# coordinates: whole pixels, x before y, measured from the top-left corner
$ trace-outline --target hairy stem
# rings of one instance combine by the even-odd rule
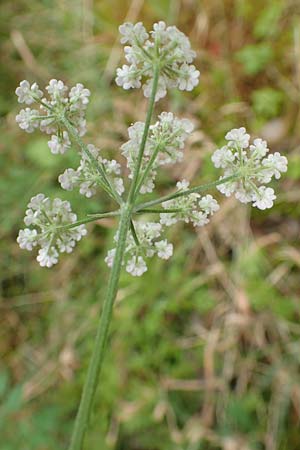
[[[127,204],[123,206],[118,231],[118,241],[116,251],[108,285],[107,294],[104,302],[95,340],[93,353],[90,362],[76,419],[70,446],[68,450],[81,450],[85,433],[87,429],[90,417],[93,401],[98,383],[100,371],[102,364],[108,335],[109,327],[111,321],[114,301],[117,293],[121,268],[126,242],[127,233],[129,228],[131,213],[131,207]]]
[[[155,67],[152,90],[148,107],[144,131],[132,182],[130,186],[127,203],[123,203],[121,198],[120,219],[118,233],[118,239],[106,297],[104,301],[101,315],[97,330],[93,353],[90,362],[76,419],[70,446],[68,450],[82,450],[83,440],[88,426],[94,398],[98,382],[108,337],[109,327],[111,321],[114,301],[117,293],[120,274],[126,243],[127,234],[130,227],[138,243],[138,241],[131,218],[135,200],[135,194],[143,155],[148,135],[151,119],[153,113],[159,75],[159,68]],[[86,153],[88,150],[71,124],[66,120],[63,121],[67,129],[81,148]]]

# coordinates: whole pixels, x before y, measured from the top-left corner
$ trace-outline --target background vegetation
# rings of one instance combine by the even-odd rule
[[[246,126],[251,133],[268,139],[271,148],[289,156],[289,172],[276,188],[280,195],[273,210],[267,212],[253,211],[231,199],[222,198],[222,209],[204,230],[178,226],[169,233],[176,253],[170,262],[151,261],[148,273],[136,280],[123,273],[114,314],[111,339],[85,450],[299,450],[300,386],[300,304],[300,249],[300,189],[300,0],[103,0],[2,0],[0,5],[1,67],[0,129],[1,134],[0,155],[1,253],[0,424],[0,450],[66,450],[93,342],[93,338],[108,274],[103,260],[116,222],[109,220],[89,226],[89,237],[81,242],[72,256],[67,256],[52,270],[41,269],[30,254],[19,249],[15,241],[28,199],[38,192],[69,199],[79,216],[111,207],[103,194],[89,201],[59,189],[57,177],[66,167],[75,166],[77,159],[75,150],[60,158],[49,154],[46,138],[38,134],[26,135],[15,124],[15,113],[19,109],[13,92],[21,79],[25,78],[44,86],[49,78],[60,78],[68,83],[83,82],[92,92],[88,138],[123,162],[117,149],[126,139],[127,125],[142,118],[147,104],[139,92],[129,94],[116,87],[113,79],[121,54],[118,38],[118,26],[126,20],[143,20],[148,26],[159,19],[175,24],[189,36],[198,55],[197,64],[201,71],[201,84],[192,94],[174,92],[157,107],[193,119],[197,128],[186,150],[184,164],[161,176],[159,189],[164,192],[181,176],[199,183],[219,175],[210,162],[211,151],[223,142],[224,132],[233,127]]]

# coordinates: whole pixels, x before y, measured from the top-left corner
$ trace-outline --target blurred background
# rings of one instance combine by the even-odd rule
[[[32,254],[19,249],[16,239],[28,200],[39,192],[68,199],[79,216],[112,208],[106,196],[100,193],[91,200],[61,190],[56,178],[67,167],[77,167],[76,150],[60,157],[52,155],[47,147],[47,137],[37,133],[28,136],[17,127],[14,117],[19,109],[14,92],[21,80],[37,81],[43,88],[51,78],[63,79],[67,84],[82,82],[93,92],[88,114],[89,131],[85,141],[93,143],[124,164],[118,148],[127,138],[127,128],[133,121],[145,119],[146,102],[140,92],[126,92],[115,86],[114,72],[123,57],[119,43],[118,26],[125,21],[144,21],[148,28],[159,19],[175,25],[189,36],[197,55],[196,65],[201,71],[201,83],[192,93],[173,92],[157,105],[157,111],[168,110],[194,121],[197,129],[188,143],[183,164],[161,174],[158,189],[163,194],[182,176],[197,184],[215,179],[219,174],[210,161],[211,152],[223,142],[225,132],[234,127],[246,126],[251,135],[266,138],[272,151],[281,152],[289,158],[289,171],[275,187],[278,197],[274,208],[266,212],[258,211],[216,194],[223,206],[207,227],[198,230],[180,225],[169,230],[168,237],[174,244],[175,253],[171,261],[150,260],[148,272],[138,280],[123,273],[114,313],[111,337],[85,448],[95,450],[299,450],[300,388],[300,250],[299,246],[300,228],[300,0],[294,0],[73,0],[0,0],[1,63],[0,72],[1,255],[0,422],[0,450],[63,450],[67,447],[92,347],[98,317],[108,275],[104,260],[116,224],[112,219],[89,225],[89,236],[79,244],[73,254],[65,257],[52,270],[40,268]]]

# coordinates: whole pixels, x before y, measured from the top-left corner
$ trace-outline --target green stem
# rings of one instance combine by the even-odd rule
[[[239,178],[239,174],[236,174],[220,179],[214,182],[209,183],[191,188],[192,189],[182,190],[159,198],[148,202],[137,205],[134,209],[135,213],[166,201],[174,199],[179,197],[188,195],[192,193],[197,193],[205,191],[216,187],[217,186],[233,180]]]
[[[159,75],[159,68],[156,64],[154,71],[152,89],[149,101],[147,114],[141,143],[137,159],[132,181],[129,192],[128,197],[128,201],[131,205],[134,201],[136,192],[136,188],[137,184],[143,156],[145,148],[148,135],[149,129],[154,108],[156,94],[158,85]]]
[[[98,382],[108,336],[109,326],[111,321],[114,301],[117,293],[120,274],[124,253],[126,246],[126,237],[131,224],[131,218],[135,197],[136,186],[141,165],[153,111],[158,83],[159,73],[159,68],[155,67],[152,90],[149,102],[144,131],[132,182],[130,188],[127,202],[122,204],[120,210],[120,221],[118,231],[118,239],[106,297],[103,306],[102,312],[97,330],[93,353],[90,362],[76,419],[70,446],[68,450],[82,450],[83,441],[88,425],[94,398]],[[88,150],[70,123],[65,118],[64,123],[67,129],[84,151]]]
[[[123,206],[118,231],[118,242],[108,285],[107,295],[104,302],[100,320],[98,326],[95,340],[93,353],[90,362],[76,419],[70,446],[68,450],[82,450],[83,441],[88,425],[94,398],[97,386],[106,346],[110,322],[111,322],[114,301],[117,293],[121,268],[126,242],[127,233],[130,225],[131,207],[127,204]]]
[[[157,145],[153,152],[149,161],[137,184],[136,191],[135,189],[135,193],[137,196],[142,186],[152,167],[154,163],[160,149],[160,145]]]

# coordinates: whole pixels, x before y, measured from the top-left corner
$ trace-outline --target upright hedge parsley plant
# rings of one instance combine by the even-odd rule
[[[35,195],[29,203],[24,221],[27,228],[20,230],[17,240],[21,248],[28,250],[39,247],[37,259],[41,266],[51,267],[58,262],[59,253],[72,252],[77,241],[87,234],[85,224],[105,217],[118,216],[119,224],[114,239],[115,246],[108,253],[105,260],[111,271],[94,347],[73,432],[70,450],[80,450],[88,424],[105,348],[122,265],[132,276],[141,276],[147,269],[146,261],[155,255],[163,259],[169,259],[173,252],[173,245],[162,236],[166,228],[179,221],[190,222],[196,227],[207,225],[211,216],[219,210],[218,202],[209,194],[202,197],[200,193],[216,187],[227,196],[234,194],[238,200],[263,210],[272,207],[276,197],[272,188],[266,186],[274,176],[277,180],[287,169],[287,159],[278,153],[270,154],[265,141],[256,138],[250,146],[250,136],[243,127],[229,131],[225,137],[227,144],[213,153],[212,160],[215,166],[224,170],[223,176],[208,184],[190,188],[186,180],[178,181],[174,192],[144,203],[140,201],[140,195],[154,191],[155,180],[159,167],[181,162],[185,141],[193,130],[193,124],[188,120],[175,117],[172,112],[164,112],[152,123],[155,102],[164,97],[169,89],[175,88],[190,91],[198,84],[200,73],[192,63],[195,57],[188,38],[175,27],[160,22],[153,25],[153,30],[148,34],[142,23],[120,25],[121,43],[125,45],[125,57],[128,63],[117,69],[116,83],[125,89],[142,88],[145,96],[149,98],[146,122],[137,122],[128,129],[129,140],[121,146],[121,152],[127,160],[130,182],[128,188],[121,175],[121,166],[114,160],[107,160],[93,144],[85,144],[82,139],[86,131],[85,112],[91,92],[79,83],[69,90],[62,81],[51,80],[46,88],[47,99],[36,83],[31,85],[25,79],[16,90],[19,102],[28,105],[37,104],[38,109],[25,108],[16,116],[17,124],[29,134],[38,128],[50,136],[48,144],[52,154],[65,153],[73,144],[78,148],[81,160],[78,169],[67,169],[58,178],[62,188],[66,190],[78,189],[81,194],[89,198],[101,187],[118,205],[114,211],[88,215],[80,221],[72,211],[69,202],[58,199],[51,200],[42,194]],[[140,219],[144,212],[158,218],[154,221]]]

